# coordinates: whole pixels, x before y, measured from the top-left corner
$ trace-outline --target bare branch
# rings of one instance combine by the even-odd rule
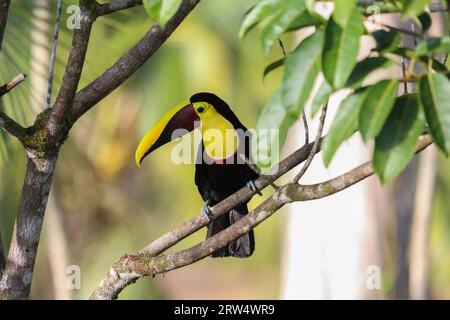
[[[335,193],[341,191],[373,174],[373,169],[370,162],[365,163],[338,177],[324,182],[312,185],[294,185],[292,192],[289,196],[294,201],[305,201],[319,199],[330,195],[330,189]],[[421,151],[430,145],[433,141],[430,135],[425,135],[420,137],[418,144],[416,148],[416,153]]]
[[[49,69],[48,85],[47,98],[47,108],[50,108],[52,92],[54,72],[54,67],[56,59],[56,53],[58,42],[60,24],[62,11],[62,4],[63,0],[58,0],[57,11],[55,26],[54,31],[54,35],[52,47],[51,59]]]
[[[77,93],[73,105],[72,119],[76,120],[111,92],[133,75],[135,71],[145,63],[162,45],[201,0],[183,0],[182,4],[177,12],[169,21],[164,30],[157,25],[153,26],[139,42],[125,54],[112,66],[101,75]]]
[[[7,264],[1,279],[0,294],[0,299],[28,299],[30,292],[33,273],[44,215],[54,170],[56,165],[57,155],[46,159],[38,158],[28,153],[27,166],[27,170],[25,175],[24,184],[20,199],[18,212],[7,260]]]
[[[322,135],[323,130],[325,121],[328,104],[328,102],[327,102],[322,109],[320,118],[319,123],[319,125],[315,140],[313,146],[306,162],[299,173],[294,177],[293,182],[294,183],[298,183],[301,177],[305,174],[311,163],[319,148],[319,142]]]
[[[194,232],[207,225],[208,223],[203,214],[201,213],[176,228],[160,237],[140,251],[140,253],[147,253],[153,255],[158,255]],[[258,190],[262,190],[273,182],[305,160],[306,160],[314,144],[312,143],[302,147],[286,158],[270,170],[268,174],[263,175],[256,179],[255,184]],[[215,219],[221,215],[228,212],[235,207],[251,199],[254,193],[247,185],[211,208],[211,218]]]
[[[6,27],[7,18],[9,9],[10,1],[11,0],[0,0],[0,49],[1,51],[4,34]]]
[[[117,11],[131,8],[137,6],[142,5],[142,0],[117,0],[107,3],[103,4],[99,4],[97,10],[97,15],[100,16],[105,15],[116,12]]]
[[[6,265],[5,255],[4,253],[3,242],[1,234],[1,229],[0,231],[0,279],[1,279],[4,269]]]
[[[6,132],[19,139],[24,136],[25,130],[22,126],[5,114],[4,112],[0,111],[0,129],[2,129]],[[21,73],[7,83],[0,87],[0,98],[25,80],[26,76],[25,74]]]
[[[25,129],[19,124],[4,113],[4,112],[0,111],[0,129],[2,129],[6,132],[14,137],[18,138],[20,140],[24,135]]]
[[[25,81],[26,77],[26,75],[22,73],[21,73],[5,84],[0,87],[0,98],[4,95],[6,94],[13,89],[18,85],[24,81]]]
[[[86,0],[80,0],[81,17],[80,18],[80,28],[75,30],[72,41],[71,49],[63,78],[59,92],[52,110],[52,114],[49,122],[47,126],[50,128],[49,132],[56,133],[57,127],[59,130],[59,124],[66,120],[68,112],[71,108],[77,88],[81,75],[86,55],[90,34],[95,17],[95,7],[97,3]]]
[[[308,144],[309,142],[309,128],[306,116],[305,111],[302,112],[302,117],[305,133],[305,144]]]
[[[141,277],[154,275],[176,269],[193,263],[210,255],[211,253],[247,233],[286,204],[296,201],[306,201],[325,197],[338,192],[364,179],[373,174],[373,170],[370,161],[338,177],[316,185],[304,186],[294,183],[289,183],[281,187],[270,197],[241,219],[223,231],[190,248],[171,254],[153,254],[148,250],[143,250],[137,255],[126,255],[113,265],[109,273],[105,276],[91,296],[91,299],[114,299],[127,286]],[[433,142],[430,136],[422,136],[418,144],[417,153]],[[199,216],[202,221],[207,222],[205,217]]]

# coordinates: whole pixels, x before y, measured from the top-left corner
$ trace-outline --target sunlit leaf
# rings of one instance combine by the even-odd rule
[[[323,81],[312,101],[311,108],[311,113],[313,118],[320,109],[326,103],[330,96],[333,92],[333,88],[332,87],[327,81]]]
[[[340,0],[335,2],[335,6],[333,14],[333,20],[342,28],[346,28],[346,27],[351,16],[356,3],[357,3],[357,0]]]
[[[286,31],[297,17],[305,10],[305,6],[303,1],[295,0],[284,0],[281,7],[276,14],[273,15],[266,23],[265,27],[261,30],[260,39],[261,45],[264,53],[267,55],[275,42],[279,37],[282,33]]]
[[[288,55],[285,66],[285,71],[283,76],[281,92],[283,105],[292,115],[297,116],[302,112],[304,105],[311,93],[316,78],[321,69],[320,65],[321,51],[324,35],[323,31],[319,29],[315,33],[304,40],[297,46],[295,50]]]
[[[428,38],[418,43],[417,47],[416,47],[415,51],[418,56],[432,55],[437,54],[450,54],[450,36],[444,36],[442,37],[436,37]]]
[[[357,61],[356,61],[359,49],[359,39],[364,30],[362,17],[359,10],[354,9],[347,24],[344,28],[340,26],[331,18],[328,22],[325,33],[325,39],[322,59],[323,73],[328,82],[336,89],[338,89],[344,86]]]
[[[397,99],[393,109],[386,122],[380,134],[376,139],[373,161],[374,170],[381,180],[383,184],[396,177],[406,166],[414,155],[418,139],[424,127],[425,122],[422,110],[415,95],[404,95]]]
[[[369,88],[365,102],[360,112],[359,119],[359,126],[362,137],[366,141],[377,136],[381,130],[385,122],[391,111],[396,99],[397,94],[398,82],[397,80],[382,80]]]
[[[359,113],[367,95],[367,90],[361,89],[350,95],[342,102],[333,121],[330,129],[323,143],[322,152],[323,159],[325,166],[329,165],[335,153],[341,144],[353,134],[358,128],[358,121]]]
[[[156,22],[157,22],[164,26],[177,11],[181,4],[182,0],[143,0],[143,4],[146,11],[150,18]]]
[[[289,129],[298,118],[294,117],[283,107],[281,99],[281,92],[278,90],[266,104],[263,109],[258,121],[257,128],[258,135],[254,136],[252,140],[253,147],[252,150],[252,158],[260,169],[268,169],[273,165],[272,161],[276,161],[276,155],[272,155],[272,152],[279,152],[284,144]],[[272,146],[278,146],[280,150],[272,150]],[[274,135],[272,129],[277,131],[279,135]]]
[[[428,74],[422,77],[419,82],[419,86],[420,98],[424,108],[426,119],[431,131],[431,133],[436,144],[444,153],[448,154],[450,151],[450,80],[448,79],[442,74]]]
[[[264,0],[259,3],[252,8],[247,14],[244,19],[241,25],[239,33],[239,37],[243,38],[249,32],[260,22],[266,18],[273,14],[277,7],[279,7],[282,1],[283,0]]]
[[[313,14],[306,10],[305,10],[296,18],[286,30],[286,32],[290,32],[295,31],[308,26],[319,25],[324,24],[327,22],[324,18],[317,14]]]

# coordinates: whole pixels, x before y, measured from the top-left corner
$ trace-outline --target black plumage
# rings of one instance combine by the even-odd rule
[[[238,132],[247,134],[238,134],[239,138],[239,144],[244,147],[241,155],[239,150],[234,156],[235,163],[220,163],[208,161],[204,161],[204,147],[202,143],[198,150],[195,173],[195,182],[204,201],[209,201],[210,207],[223,200],[243,187],[250,181],[254,180],[259,176],[245,162],[244,157],[250,160],[249,140],[247,129],[239,120],[228,105],[221,99],[214,94],[206,93],[199,93],[191,97],[191,103],[198,102],[206,102],[212,105],[225,119],[229,121]],[[255,248],[255,243],[253,229],[227,246],[220,249],[212,253],[212,257],[220,257],[231,256],[244,258],[251,256]],[[227,213],[222,215],[208,225],[207,238],[225,229],[248,213],[247,204],[245,203]]]

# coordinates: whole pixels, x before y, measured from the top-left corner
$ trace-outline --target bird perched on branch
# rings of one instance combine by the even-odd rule
[[[142,161],[148,154],[165,144],[197,128],[200,130],[202,139],[197,152],[195,172],[195,182],[205,203],[201,211],[209,218],[211,213],[209,208],[237,191],[246,185],[250,187],[254,192],[258,192],[254,182],[258,175],[249,165],[250,154],[249,150],[250,142],[250,135],[247,129],[239,120],[225,101],[211,93],[196,93],[188,101],[177,106],[164,115],[142,139],[137,149],[135,157],[136,163],[140,167]],[[212,253],[211,257],[222,257],[231,256],[244,258],[252,255],[255,247],[254,233],[252,230],[226,246]],[[245,203],[209,223],[207,234],[207,239],[225,229],[248,213],[247,204]]]

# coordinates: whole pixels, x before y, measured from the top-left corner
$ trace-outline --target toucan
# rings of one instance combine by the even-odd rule
[[[167,113],[147,132],[138,145],[135,156],[136,163],[139,168],[143,159],[153,151],[171,141],[196,129],[201,131],[201,137],[195,162],[195,183],[201,196],[205,203],[201,210],[209,219],[210,213],[210,207],[221,201],[246,185],[256,193],[259,193],[253,181],[258,177],[258,173],[250,163],[250,133],[240,121],[226,102],[213,93],[201,92],[191,96],[189,100],[173,108]],[[251,256],[255,248],[255,242],[253,230],[250,231],[228,245],[221,248],[212,253],[211,257],[225,257],[229,256],[243,258]],[[224,214],[208,224],[206,237],[209,238],[225,229],[248,213],[247,202]]]

